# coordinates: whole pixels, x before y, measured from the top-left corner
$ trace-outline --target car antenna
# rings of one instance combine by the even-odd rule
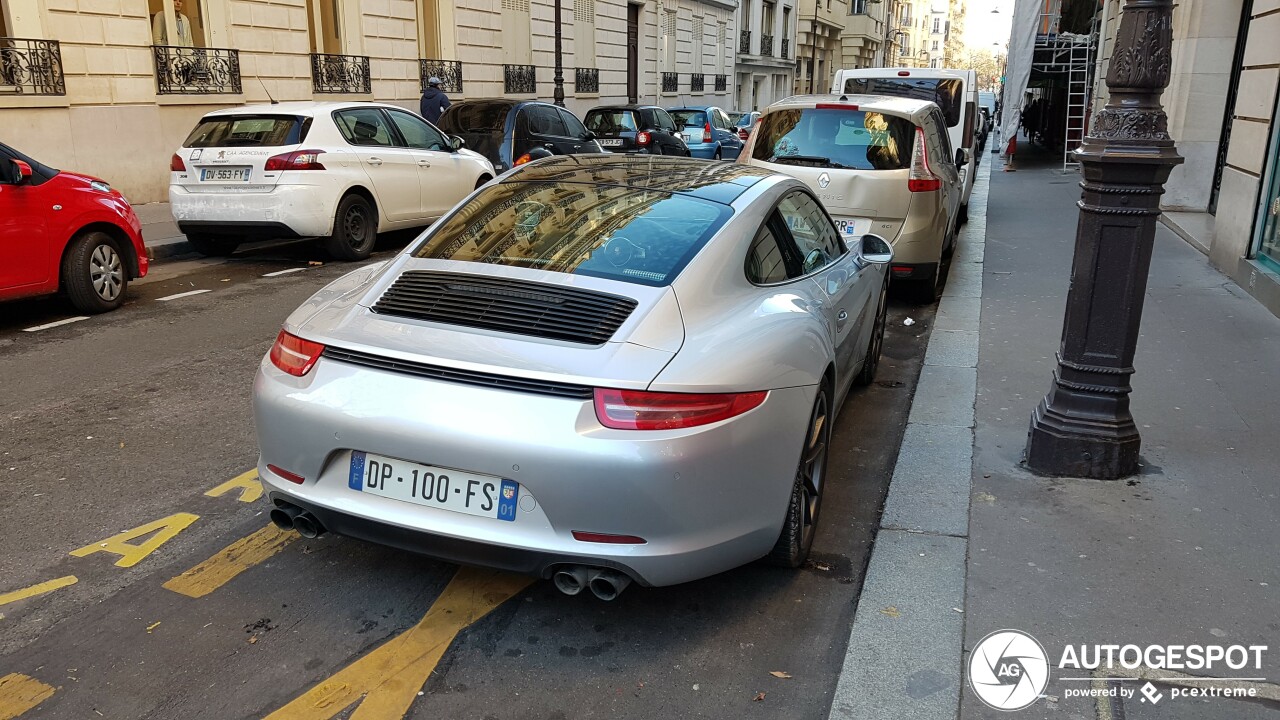
[[[260,83],[264,91],[267,95],[270,101],[270,104],[274,105],[279,103],[272,96],[266,86],[261,77],[258,77]]]

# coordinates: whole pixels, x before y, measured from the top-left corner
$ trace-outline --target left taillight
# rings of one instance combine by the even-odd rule
[[[325,170],[324,165],[319,162],[318,157],[324,151],[312,149],[300,150],[273,156],[266,160],[265,171],[305,170]]]
[[[931,169],[928,162],[927,145],[923,129],[917,127],[909,176],[908,180],[909,192],[933,192],[941,189],[941,180]]]
[[[767,392],[716,394],[669,393],[601,388],[597,388],[594,393],[594,405],[598,421],[607,428],[629,430],[662,430],[687,428],[714,423],[740,415],[761,405],[767,397]]]
[[[709,143],[713,141],[712,129],[709,122],[704,125],[704,131],[702,141],[704,143]]]
[[[186,168],[182,158],[176,152],[171,158],[170,170],[174,172],[185,172]]]
[[[269,355],[272,364],[282,371],[294,376],[300,377],[306,375],[314,365],[324,349],[324,345],[303,339],[281,330],[278,335]]]
[[[651,141],[651,136],[649,132],[645,131],[639,131],[636,136],[636,141],[638,145],[643,146],[649,145]]]

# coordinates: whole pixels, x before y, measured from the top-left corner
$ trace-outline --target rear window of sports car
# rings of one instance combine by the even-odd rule
[[[451,216],[412,252],[415,257],[494,264],[600,277],[652,286],[669,285],[692,258],[733,214],[728,206],[680,194],[632,187],[579,183],[509,182],[488,187]]]
[[[184,147],[197,148],[220,147],[276,147],[301,143],[305,138],[312,119],[292,116],[231,115],[203,118],[183,143]]]

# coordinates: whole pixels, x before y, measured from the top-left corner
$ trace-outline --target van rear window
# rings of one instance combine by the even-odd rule
[[[891,78],[847,78],[843,90],[844,94],[861,94],[884,95],[930,101],[936,103],[942,110],[948,127],[956,127],[964,117],[963,81],[958,78],[925,78],[893,77]]]
[[[896,170],[910,167],[916,125],[907,119],[883,113],[848,109],[807,108],[770,112],[761,120],[752,154],[753,159],[772,163],[841,169],[876,170]]]
[[[239,115],[204,117],[184,142],[184,147],[198,148],[215,147],[273,147],[299,144],[304,140],[312,119],[292,116]]]

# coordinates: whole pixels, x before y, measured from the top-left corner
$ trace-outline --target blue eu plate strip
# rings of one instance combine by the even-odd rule
[[[351,461],[349,477],[349,487],[354,490],[358,491],[362,491],[365,470],[366,454],[361,451],[353,451],[351,455]]]
[[[517,506],[519,495],[519,484],[513,480],[503,479],[502,481],[498,509],[497,518],[501,520],[510,521],[515,520]]]

